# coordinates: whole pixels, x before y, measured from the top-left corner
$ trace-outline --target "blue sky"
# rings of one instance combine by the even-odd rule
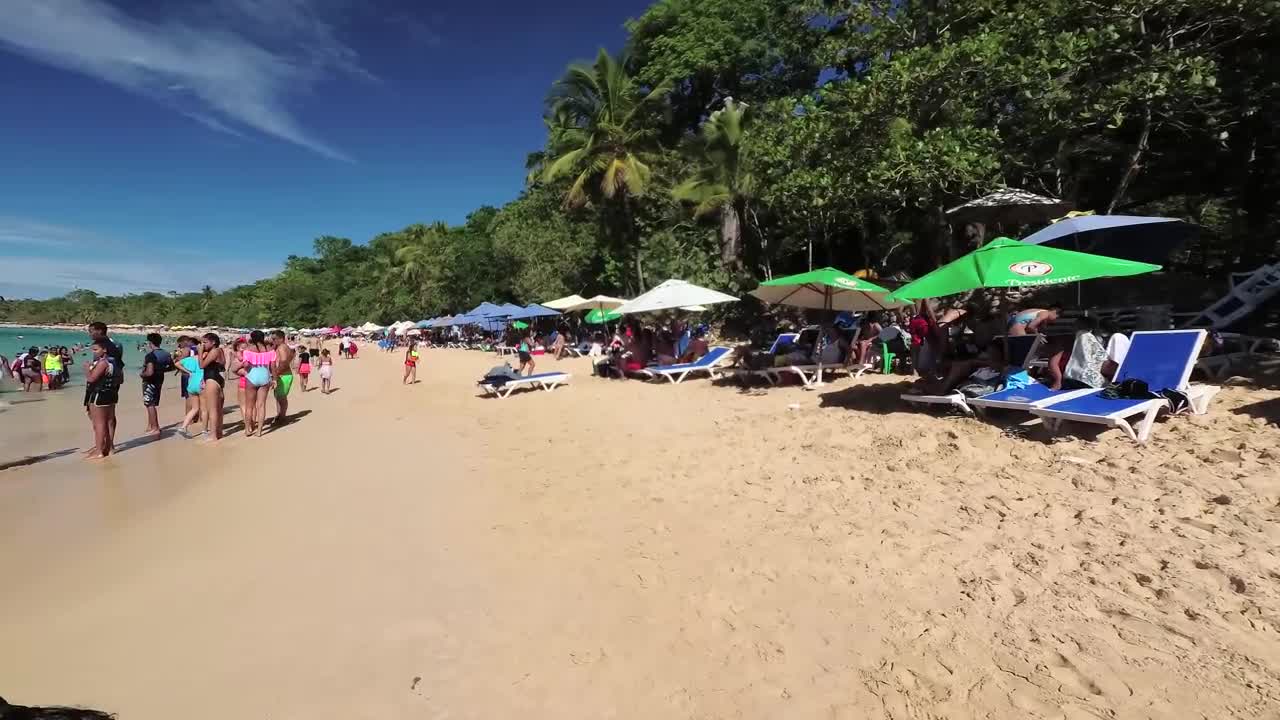
[[[521,190],[525,155],[543,144],[542,100],[567,63],[592,57],[599,46],[617,50],[625,40],[622,22],[643,12],[647,0],[488,0],[0,0],[0,159],[0,296],[48,298],[79,286],[105,293],[231,286],[275,274],[286,255],[309,253],[314,237],[330,233],[363,242],[379,232],[437,219],[457,223],[479,205],[505,203]]]

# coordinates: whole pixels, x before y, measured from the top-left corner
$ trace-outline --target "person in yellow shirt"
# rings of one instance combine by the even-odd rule
[[[45,380],[50,390],[55,389],[61,385],[63,376],[63,365],[60,353],[57,349],[51,349],[44,355],[44,370]]]
[[[417,365],[421,356],[418,350],[416,341],[410,341],[406,354],[404,364],[404,375],[402,379],[402,384],[415,384],[417,381]]]

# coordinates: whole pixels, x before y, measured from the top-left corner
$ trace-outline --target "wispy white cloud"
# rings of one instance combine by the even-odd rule
[[[57,225],[20,217],[0,216],[0,296],[41,298],[58,296],[77,288],[93,290],[102,294],[115,294],[174,290],[181,292],[193,291],[206,284],[222,289],[254,281],[279,271],[280,266],[258,260],[242,261],[221,258],[216,254],[188,252],[167,247],[158,251],[134,241],[104,235],[80,228]]]
[[[50,224],[23,218],[0,216],[0,249],[9,251],[57,249],[92,241],[92,236],[78,229]]]
[[[334,159],[351,160],[346,154],[304,129],[291,108],[293,101],[333,74],[373,78],[361,65],[357,53],[340,40],[334,26],[325,18],[342,0],[207,0],[195,3],[161,2],[161,16],[151,17],[129,14],[104,0],[0,0],[0,46],[41,62],[94,77],[173,108],[216,130],[234,133],[244,127],[294,143]]]

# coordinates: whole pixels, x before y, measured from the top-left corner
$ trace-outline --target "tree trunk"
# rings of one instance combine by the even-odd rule
[[[814,233],[811,218],[807,222],[807,231],[806,235],[807,241],[808,271],[812,271],[814,268],[813,258],[814,240]]]
[[[741,216],[735,203],[729,201],[721,208],[721,258],[723,267],[732,275],[736,275],[741,267]]]
[[[1144,106],[1142,126],[1136,146],[1130,156],[1128,163],[1112,198],[1104,214],[1110,215],[1125,196],[1129,187],[1139,172],[1142,159],[1149,146],[1149,141],[1152,125],[1152,112],[1149,104]]]

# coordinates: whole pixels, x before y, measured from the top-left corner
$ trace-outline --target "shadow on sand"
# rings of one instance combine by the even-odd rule
[[[269,435],[275,433],[276,431],[286,429],[312,413],[312,410],[303,410],[289,414],[284,421],[279,421],[275,419],[270,420],[265,434]]]
[[[840,408],[884,415],[898,413],[911,413],[919,412],[900,397],[912,387],[912,382],[905,381],[894,383],[856,384],[837,390],[821,393],[819,405],[823,408]]]
[[[1248,404],[1235,408],[1230,411],[1235,414],[1246,415],[1256,418],[1261,418],[1271,425],[1280,425],[1280,397]]]
[[[117,455],[147,444],[158,441],[175,434],[174,430],[180,425],[176,422],[161,427],[159,435],[142,435],[121,443],[117,443],[111,455]]]
[[[29,466],[68,455],[74,454],[80,448],[70,448],[58,451],[35,456],[30,456],[17,460],[0,463],[0,471]]]

